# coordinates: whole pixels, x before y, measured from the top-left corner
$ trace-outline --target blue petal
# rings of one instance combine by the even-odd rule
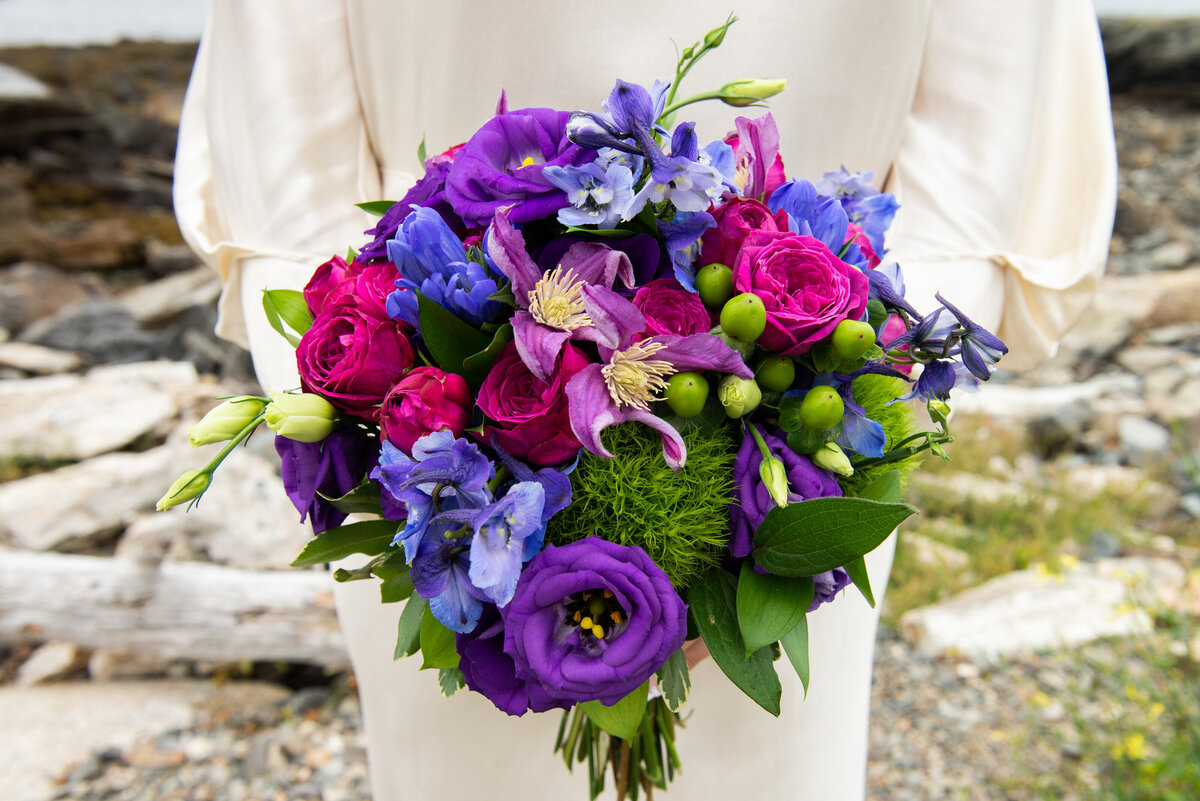
[[[863,408],[852,402],[845,402],[845,415],[842,417],[843,432],[836,442],[844,448],[852,450],[865,457],[878,458],[883,456],[886,443],[886,436],[883,426],[878,422],[867,417]]]

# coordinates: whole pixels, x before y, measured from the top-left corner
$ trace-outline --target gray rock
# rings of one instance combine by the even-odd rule
[[[47,683],[66,678],[83,666],[87,656],[75,644],[62,642],[52,642],[41,646],[22,664],[18,672],[15,683],[19,687],[24,687]]]
[[[53,314],[63,308],[93,299],[105,297],[107,293],[90,277],[74,276],[49,266],[28,262],[23,262],[7,268],[0,270],[0,325],[13,333],[19,333],[35,321]]]
[[[173,448],[160,447],[143,453],[119,453],[109,454],[48,473],[39,474],[0,485],[0,539],[17,547],[34,550],[59,550],[86,548],[107,541],[124,526],[134,511],[151,509],[169,484],[174,471]]]
[[[110,748],[125,750],[140,742],[176,729],[182,729],[226,711],[278,705],[289,695],[285,688],[254,682],[230,682],[219,685],[209,681],[178,681],[59,684],[41,687],[0,687],[0,719],[6,723],[0,730],[0,797],[10,801],[44,801],[55,792],[57,778],[95,753]]]
[[[87,660],[87,669],[89,677],[95,682],[103,682],[141,678],[161,677],[167,675],[172,666],[172,661],[148,654],[106,649],[95,649]]]
[[[1119,539],[1107,531],[1098,531],[1090,535],[1085,545],[1085,553],[1084,558],[1090,561],[1101,559],[1110,559],[1119,557],[1122,553],[1122,545]]]
[[[201,306],[215,303],[221,291],[221,283],[215,272],[203,266],[150,283],[143,284],[120,297],[119,301],[136,321],[142,324],[154,325],[169,319],[194,306]]]
[[[198,265],[199,261],[197,257],[190,247],[185,244],[168,244],[156,239],[150,239],[145,244],[145,256],[147,267],[157,275],[167,275],[189,271]]]
[[[935,569],[958,572],[965,570],[969,564],[969,557],[967,553],[959,549],[914,532],[905,532],[902,536],[902,547],[909,550],[918,564]]]
[[[1194,358],[1192,354],[1175,348],[1158,345],[1141,345],[1123,349],[1116,357],[1116,361],[1125,369],[1133,373],[1141,375],[1163,367],[1168,367],[1180,364]]]
[[[1031,446],[1037,454],[1044,458],[1051,457],[1064,451],[1073,450],[1077,444],[1081,442],[1085,431],[1089,428],[1094,418],[1094,413],[1090,404],[1082,399],[1077,399],[1072,402],[1053,408],[1046,413],[1033,417],[1026,424]]]
[[[150,332],[143,330],[124,305],[116,301],[100,300],[66,308],[29,326],[20,336],[21,341],[81,354],[94,363],[125,363],[154,359],[158,352],[157,338]]]
[[[1180,498],[1180,506],[1187,514],[1196,519],[1200,519],[1200,492],[1191,492],[1184,495]]]
[[[0,452],[36,461],[77,461],[125,447],[146,437],[157,438],[164,436],[183,405],[192,402],[197,391],[198,379],[195,369],[187,363],[151,362],[93,369],[83,376],[63,375],[24,380],[0,381],[0,408],[4,409],[5,425],[0,428]]]
[[[1119,446],[1126,459],[1134,465],[1143,465],[1169,457],[1170,433],[1166,428],[1152,421],[1133,415],[1124,415],[1119,418],[1117,430]]]
[[[952,653],[985,663],[1004,657],[1029,654],[1039,650],[1075,646],[1104,637],[1147,633],[1154,623],[1141,604],[1152,604],[1182,593],[1186,573],[1178,563],[1168,559],[1126,558],[1083,563],[1058,575],[1026,570],[1001,576],[936,605],[910,611],[900,618],[903,637],[924,653],[931,655]],[[1131,605],[1131,597],[1141,603]]]
[[[21,99],[45,99],[50,97],[50,89],[40,81],[35,78],[8,65],[0,63],[0,100],[5,102]]]
[[[1155,248],[1149,255],[1151,269],[1157,270],[1177,270],[1187,266],[1191,256],[1191,249],[1187,243],[1179,241],[1173,241]]]
[[[83,362],[75,353],[53,349],[27,343],[5,342],[0,344],[0,366],[14,369],[34,375],[50,375],[74,371],[83,368]]]

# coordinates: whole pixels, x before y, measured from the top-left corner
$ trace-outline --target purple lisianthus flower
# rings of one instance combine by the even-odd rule
[[[461,657],[459,666],[468,688],[483,695],[493,702],[497,708],[512,716],[522,716],[526,711],[543,712],[555,708],[570,708],[571,702],[551,697],[539,683],[517,678],[514,660],[504,650],[504,626],[498,609],[493,604],[484,604],[477,626],[470,632],[456,635],[456,647]]]
[[[812,577],[814,581],[814,595],[813,600],[808,610],[810,612],[815,611],[820,605],[832,601],[838,593],[850,584],[851,580],[844,568],[839,567]]]
[[[552,698],[570,702],[595,700],[611,706],[637,688],[659,669],[686,639],[686,606],[663,571],[641,548],[625,546],[592,537],[559,547],[547,546],[524,569],[511,603],[501,611],[505,626],[504,651],[514,659],[517,677],[538,685]]]
[[[461,227],[461,221],[456,218],[444,200],[445,180],[454,158],[446,152],[425,160],[424,174],[399,202],[395,203],[382,217],[376,226],[363,232],[374,239],[360,251],[359,260],[365,262],[387,259],[386,249],[388,240],[392,239],[401,223],[413,212],[414,207],[431,207],[445,218],[450,217],[449,224]]]
[[[593,154],[568,140],[565,131],[569,113],[545,108],[531,108],[513,111],[493,117],[474,134],[457,154],[446,178],[446,199],[468,227],[481,228],[487,225],[499,208],[511,206],[510,216],[514,222],[525,222],[549,217],[568,204],[566,194],[543,175],[545,166],[564,167],[578,165],[594,158]]]
[[[763,458],[755,439],[750,433],[746,433],[735,460],[733,470],[733,502],[729,507],[731,528],[730,549],[735,557],[747,557],[753,549],[753,533],[776,505],[761,477],[759,466]],[[771,453],[783,461],[788,482],[787,501],[795,502],[824,497],[841,497],[842,491],[835,477],[826,471],[816,467],[808,457],[794,453],[781,438],[760,429],[763,439]]]
[[[340,525],[347,516],[323,497],[339,497],[358,487],[370,468],[375,441],[351,430],[337,429],[324,440],[310,443],[301,442],[280,436],[275,437],[275,448],[281,459],[282,477],[286,493],[301,515],[302,522],[307,518],[315,534]]]
[[[596,338],[602,363],[589,365],[577,373],[566,386],[571,426],[580,443],[593,454],[609,458],[614,456],[602,444],[600,434],[605,427],[633,420],[655,428],[662,438],[666,462],[673,470],[680,471],[686,460],[686,448],[679,432],[669,423],[650,411],[650,403],[659,400],[667,378],[677,372],[712,370],[749,379],[754,375],[736,352],[716,336],[706,333],[686,335],[654,335],[635,342],[635,337],[646,330],[645,316],[634,304],[612,291],[599,286],[583,286],[582,294],[584,308],[601,335]]]

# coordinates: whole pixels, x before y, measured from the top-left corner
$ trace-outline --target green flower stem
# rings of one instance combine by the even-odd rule
[[[503,483],[509,479],[510,475],[506,467],[502,465],[498,467],[494,478],[487,483],[488,488],[494,493]]]
[[[200,472],[212,475],[225,458],[232,452],[234,448],[244,440],[266,419],[265,412],[258,416],[243,428],[237,435],[227,442],[221,450]]]
[[[718,89],[706,92],[700,93],[671,104],[665,108],[663,115],[665,117],[688,105],[707,100],[721,99],[722,95]]]

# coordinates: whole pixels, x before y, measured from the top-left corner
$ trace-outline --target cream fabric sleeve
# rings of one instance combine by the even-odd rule
[[[363,121],[352,64],[343,3],[326,0],[214,0],[184,103],[176,162],[175,207],[183,235],[191,247],[222,276],[225,285],[219,307],[218,334],[252,349],[262,382],[276,390],[294,379],[294,359],[286,342],[266,326],[258,291],[264,288],[302,288],[317,265],[359,241],[372,220],[352,204],[380,196],[379,173]],[[283,24],[290,20],[304,20],[306,24]]]
[[[911,297],[921,312],[933,307],[935,290],[999,335],[1011,349],[1002,366],[1022,370],[1053,356],[1062,335],[1080,318],[1097,286],[1106,261],[1116,201],[1116,155],[1104,60],[1094,11],[1088,0],[1020,0],[1008,3],[939,0],[932,15],[928,46],[911,116],[887,186],[903,205],[889,238],[892,254],[904,271]]]

